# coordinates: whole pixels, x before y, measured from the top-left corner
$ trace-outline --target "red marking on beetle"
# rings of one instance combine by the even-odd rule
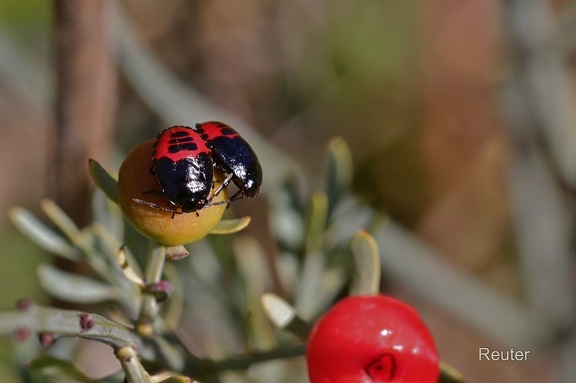
[[[214,138],[226,136],[225,137],[233,138],[239,136],[239,133],[228,125],[221,122],[215,121],[208,121],[210,122],[198,123],[195,126],[195,131],[200,134],[200,136],[203,140],[208,141],[213,140]]]
[[[224,181],[214,192],[211,198],[215,196],[232,181],[238,187],[239,191],[230,197],[227,202],[231,202],[245,197],[254,198],[259,194],[262,182],[262,169],[258,157],[247,141],[235,130],[231,127],[223,123],[215,121],[211,121],[195,125],[195,130],[206,143],[215,166],[220,168],[228,174]]]
[[[153,145],[152,156],[156,159],[163,157],[167,157],[176,162],[183,159],[196,156],[201,153],[209,153],[209,150],[205,142],[195,130],[189,127],[183,126],[173,126],[162,131],[156,138]]]
[[[174,218],[175,214],[195,212],[210,205],[210,192],[212,188],[214,173],[214,164],[206,143],[195,130],[189,127],[183,126],[173,126],[162,131],[156,138],[153,144],[152,155],[152,172],[156,177],[162,189],[162,193],[169,201],[169,206],[165,207],[136,198],[134,201],[157,209],[171,212]]]

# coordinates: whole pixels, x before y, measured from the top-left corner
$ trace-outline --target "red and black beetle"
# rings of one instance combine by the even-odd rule
[[[262,183],[262,169],[257,156],[254,151],[244,138],[240,136],[236,130],[223,123],[215,121],[200,123],[195,125],[195,130],[205,142],[210,151],[215,166],[221,168],[227,175],[222,184],[215,190],[214,195],[216,195],[232,181],[240,189],[228,201],[233,201],[239,199],[245,196],[251,198],[255,197],[259,194]]]
[[[209,205],[209,198],[213,183],[214,175],[214,167],[210,152],[205,142],[192,128],[185,126],[173,126],[162,131],[156,138],[153,144],[152,155],[152,171],[155,175],[161,187],[164,194],[174,209],[165,208],[149,202],[138,200],[136,201],[156,208],[177,213],[195,212]]]

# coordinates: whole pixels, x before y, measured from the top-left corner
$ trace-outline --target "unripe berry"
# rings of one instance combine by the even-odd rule
[[[195,212],[176,214],[137,202],[136,200],[144,200],[160,207],[170,208],[169,200],[163,195],[161,187],[155,175],[150,171],[152,167],[152,151],[153,139],[136,146],[128,155],[120,167],[118,178],[118,196],[119,204],[125,216],[141,234],[161,244],[169,246],[182,245],[195,241],[205,236],[219,223],[226,208],[226,204],[215,205],[207,207]],[[229,197],[225,187],[213,200],[213,202],[224,201]],[[221,171],[215,171],[214,178],[214,185],[219,186],[224,177]]]

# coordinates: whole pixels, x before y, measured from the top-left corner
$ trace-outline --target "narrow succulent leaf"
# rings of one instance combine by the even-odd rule
[[[110,286],[86,277],[62,271],[48,264],[44,264],[39,267],[38,272],[39,280],[42,286],[53,296],[69,302],[88,304],[118,299],[118,293],[116,289]]]
[[[358,231],[351,241],[351,247],[354,263],[354,269],[352,279],[352,284],[350,288],[350,295],[378,295],[381,275],[380,256],[376,243],[373,237],[365,231]]]
[[[74,260],[78,260],[80,255],[79,250],[72,246],[61,236],[49,228],[32,214],[31,212],[23,208],[17,207],[10,209],[9,216],[14,224],[20,231],[26,235],[38,245],[49,252],[67,259]]]
[[[308,253],[316,252],[321,250],[322,246],[323,235],[326,225],[328,206],[328,200],[326,194],[322,192],[317,192],[312,195],[310,208],[307,221],[306,240],[306,249]]]
[[[326,226],[328,202],[326,194],[322,192],[317,192],[312,195],[309,210],[307,215],[305,247],[306,251],[301,269],[302,273],[299,284],[296,291],[294,302],[298,310],[304,317],[308,318],[315,305],[314,300],[322,273],[325,267],[326,261],[323,249],[324,234]]]
[[[165,311],[164,320],[167,326],[171,331],[175,331],[180,321],[185,308],[185,301],[182,280],[175,266],[171,263],[167,263],[164,268],[164,272],[167,278],[171,283],[173,287],[173,293],[169,301],[167,310]]]
[[[235,219],[228,219],[222,220],[211,230],[210,234],[230,234],[238,232],[242,230],[248,226],[251,221],[251,216],[246,216],[241,218]]]
[[[327,192],[330,209],[332,211],[338,200],[351,186],[353,177],[353,171],[352,156],[348,146],[342,137],[336,137],[331,139],[328,145],[328,167]]]
[[[147,359],[154,359],[156,355],[156,346],[152,344],[150,340],[144,339],[128,328],[97,314],[90,314],[83,312],[32,305],[28,308],[10,312],[0,312],[0,337],[9,336],[20,329],[25,329],[32,333],[48,333],[68,337],[77,337],[100,342],[116,349],[127,344],[132,344],[138,347],[141,356]],[[90,325],[81,326],[82,318],[89,319]]]
[[[306,318],[311,318],[316,317],[323,312],[334,302],[338,295],[343,289],[347,281],[347,274],[341,269],[326,269],[321,275],[316,293],[314,299],[314,304],[309,306],[308,310],[306,313]],[[305,315],[303,311],[301,315]]]
[[[43,211],[46,215],[62,232],[71,242],[74,242],[77,238],[80,232],[77,226],[69,216],[53,201],[50,199],[46,198],[41,201],[41,207]]]
[[[132,266],[127,259],[126,254],[125,248],[126,247],[122,246],[117,253],[118,262],[124,275],[125,275],[127,279],[141,287],[145,287],[145,283],[142,277]]]
[[[95,236],[99,241],[99,245],[102,249],[103,253],[112,261],[118,261],[118,251],[123,246],[124,256],[131,267],[137,275],[142,275],[142,271],[136,259],[130,249],[124,246],[117,235],[107,227],[99,223],[95,223],[84,230],[90,230],[91,234]]]
[[[143,275],[145,284],[148,288],[153,285],[157,285],[161,280],[167,255],[167,248],[153,241],[149,241],[148,246],[149,246]],[[140,311],[136,325],[140,333],[147,333],[152,334],[154,331],[153,324],[158,314],[160,307],[154,293],[147,289],[141,298]]]
[[[266,258],[266,254],[256,239],[250,236],[245,235],[235,238],[233,244],[233,250],[235,257],[238,271],[244,282],[243,285],[245,290],[246,304],[248,316],[246,322],[246,327],[245,332],[248,349],[270,349],[277,345],[276,339],[274,335],[274,330],[269,321],[260,303],[261,295],[266,291],[272,289],[272,274],[269,263]]]
[[[182,348],[178,345],[160,336],[154,339],[155,347],[158,354],[157,359],[165,360],[167,364],[168,369],[175,371],[181,371],[186,363],[200,365],[203,361],[199,358],[189,354],[184,355]]]
[[[96,382],[87,376],[70,361],[64,360],[48,355],[43,355],[38,358],[28,363],[27,367],[32,370],[42,370],[49,369],[53,372],[55,370],[76,382],[83,383],[92,383]]]
[[[311,330],[312,326],[297,315],[295,308],[282,298],[272,293],[264,293],[261,298],[261,302],[265,312],[274,325],[278,328],[288,331],[299,339],[306,340]]]
[[[454,368],[442,360],[440,363],[440,370],[441,374],[438,383],[465,383],[464,377]]]
[[[299,282],[296,287],[296,291],[294,295],[294,305],[299,313],[305,318],[312,318],[318,306],[317,302],[318,296],[318,292],[320,289],[321,281],[325,268],[326,261],[323,253],[317,252],[307,253],[303,264]]]
[[[290,202],[291,197],[286,189],[278,191],[271,205],[270,225],[276,239],[282,246],[293,251],[299,251],[304,247],[305,235],[305,219],[302,213],[305,210],[299,206],[295,206],[296,202]]]
[[[191,379],[191,378],[183,376],[173,376],[158,382],[161,383],[200,383],[199,381]]]
[[[89,171],[93,181],[107,196],[111,200],[118,203],[118,189],[117,180],[113,177],[94,159],[89,159]]]
[[[261,300],[263,306],[269,318],[274,324],[277,328],[283,329],[293,320],[296,315],[296,309],[292,306],[286,301],[280,297],[275,294],[271,293],[266,293],[262,295]]]
[[[118,237],[122,237],[125,229],[125,221],[120,206],[113,201],[109,199],[107,195],[103,193],[93,193],[91,203],[92,225],[103,225],[109,232],[114,233]]]
[[[266,257],[263,250],[258,242],[252,236],[240,236],[233,241],[233,250],[237,261],[238,271],[245,281],[249,293],[257,293],[258,299],[265,289],[270,288],[270,273],[267,266]]]

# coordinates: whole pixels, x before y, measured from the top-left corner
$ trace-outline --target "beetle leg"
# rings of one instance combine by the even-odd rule
[[[244,198],[244,193],[240,190],[239,190],[228,199],[223,201],[219,201],[212,203],[208,202],[208,203],[205,207],[217,205],[227,204],[227,208],[228,208],[231,202]]]
[[[228,202],[231,202],[242,199],[245,196],[242,190],[238,190],[235,194],[231,195],[233,196],[228,199]]]
[[[220,193],[223,189],[224,188],[228,186],[232,179],[234,175],[234,173],[229,173],[220,185],[217,187],[212,196],[209,200],[208,202],[209,202]]]

